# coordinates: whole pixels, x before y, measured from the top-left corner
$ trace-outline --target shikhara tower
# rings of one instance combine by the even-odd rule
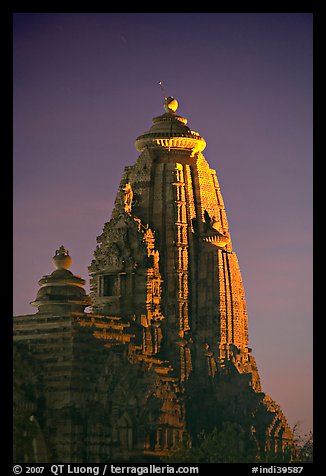
[[[236,254],[233,250],[224,203],[215,171],[210,168],[202,153],[206,146],[205,139],[187,127],[187,120],[176,113],[178,105],[177,100],[169,96],[164,103],[165,113],[153,119],[152,128],[136,139],[135,147],[140,154],[135,164],[125,168],[110,221],[105,224],[89,268],[91,279],[90,298],[82,290],[83,281],[68,270],[70,256],[63,246],[56,252],[55,263],[59,269],[40,281],[41,287],[34,305],[40,310],[37,315],[15,317],[15,338],[17,361],[28,354],[32,373],[43,400],[34,398],[33,418],[42,415],[37,434],[42,436],[43,451],[49,461],[84,462],[157,457],[167,454],[180,443],[187,445],[204,429],[209,431],[225,422],[236,422],[243,428],[246,441],[252,441],[258,447],[281,451],[293,438],[283,413],[273,400],[262,392],[255,361],[248,346],[248,321],[243,284]],[[59,348],[67,357],[65,371],[61,370]],[[53,333],[52,345],[47,348],[49,323]],[[69,445],[64,445],[60,439],[63,433]],[[91,303],[91,313],[85,313],[84,308]],[[50,433],[56,427],[55,437]]]
[[[149,330],[153,324],[161,332],[152,334],[151,346],[172,362],[177,377],[182,381],[187,380],[191,373],[196,371],[212,376],[232,360],[240,373],[253,372],[252,385],[258,392],[260,388],[255,365],[248,349],[248,322],[244,292],[236,254],[232,250],[227,218],[216,172],[210,168],[202,153],[206,145],[205,140],[196,132],[190,130],[185,119],[176,114],[178,103],[174,98],[167,98],[165,105],[166,113],[153,119],[153,125],[149,131],[138,137],[135,144],[140,155],[134,167],[126,167],[110,222],[105,225],[90,270],[92,277],[92,302],[97,312],[120,316],[127,319],[133,314],[136,322],[146,321]],[[139,257],[134,251],[150,238],[151,250]],[[157,337],[163,332],[165,339]]]

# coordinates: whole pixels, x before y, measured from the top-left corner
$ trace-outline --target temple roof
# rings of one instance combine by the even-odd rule
[[[160,116],[153,118],[153,124],[149,131],[146,132],[138,137],[135,142],[135,146],[138,151],[142,151],[145,147],[159,147],[171,149],[179,149],[190,150],[193,152],[200,152],[206,148],[206,141],[200,136],[198,132],[192,131],[187,125],[187,119],[175,114],[178,107],[178,101],[171,96],[165,99],[164,106],[165,113]]]

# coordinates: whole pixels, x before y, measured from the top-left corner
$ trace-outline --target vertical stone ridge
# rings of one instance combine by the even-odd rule
[[[177,297],[179,320],[179,335],[181,339],[179,343],[180,355],[180,376],[182,382],[189,376],[192,367],[190,350],[187,346],[187,342],[184,338],[186,332],[190,330],[189,321],[189,297],[188,274],[188,227],[185,183],[184,172],[184,168],[182,164],[176,162],[175,169],[175,181],[173,185],[175,188],[175,217],[176,235],[175,239],[176,255],[176,274],[178,286],[177,293]]]
[[[226,351],[226,347],[228,342],[228,332],[227,311],[225,279],[223,253],[221,250],[218,250],[218,281],[219,303],[219,323],[220,333],[219,331],[220,341],[219,347],[220,349],[220,353],[219,357],[221,362],[227,357]]]

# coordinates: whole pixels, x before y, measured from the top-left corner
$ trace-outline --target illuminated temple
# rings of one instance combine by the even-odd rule
[[[193,444],[201,431],[210,431],[228,421],[241,424],[247,440],[254,441],[257,448],[280,452],[292,439],[292,433],[279,406],[262,391],[255,360],[248,345],[248,321],[244,290],[236,254],[233,250],[225,208],[217,176],[204,157],[205,139],[187,126],[187,120],[176,113],[178,102],[170,96],[165,101],[163,114],[153,119],[152,127],[136,139],[135,146],[140,155],[134,165],[125,167],[111,216],[100,234],[89,269],[91,290],[88,296],[83,288],[86,281],[70,272],[71,260],[68,251],[61,245],[53,258],[54,272],[39,279],[40,288],[32,305],[37,308],[36,314],[14,316],[14,457],[16,462],[63,462],[157,461],[178,446]]]

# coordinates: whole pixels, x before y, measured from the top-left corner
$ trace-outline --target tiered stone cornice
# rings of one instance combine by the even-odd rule
[[[168,112],[160,116],[153,118],[153,124],[150,130],[137,138],[135,142],[136,149],[141,152],[143,150],[147,147],[158,147],[166,149],[177,149],[190,150],[194,154],[203,151],[206,146],[205,140],[196,132],[189,129],[186,119],[176,114],[174,110],[170,109],[166,103],[165,105]]]

